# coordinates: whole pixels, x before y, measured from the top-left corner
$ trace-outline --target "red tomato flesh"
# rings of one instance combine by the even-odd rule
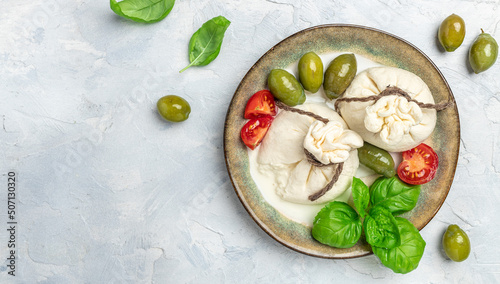
[[[397,172],[400,179],[406,183],[415,185],[427,183],[435,177],[438,166],[438,157],[434,150],[429,146],[423,143],[418,146],[402,153],[403,160],[398,167]]]
[[[241,137],[243,141],[250,149],[254,150],[261,142],[268,130],[274,118],[268,115],[269,116],[264,116],[252,119],[246,123],[243,127],[241,131]]]
[[[245,109],[244,118],[250,119],[267,115],[275,116],[277,111],[273,95],[271,93],[269,90],[262,90],[255,93],[248,101]]]

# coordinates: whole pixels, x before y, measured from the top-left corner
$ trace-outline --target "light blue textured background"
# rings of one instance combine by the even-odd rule
[[[500,41],[500,5],[498,1],[416,1],[400,0],[378,1],[299,1],[285,0],[253,1],[178,0],[169,16],[157,24],[139,24],[115,16],[106,0],[40,0],[26,1],[2,0],[0,12],[0,150],[0,282],[37,283],[343,283],[357,282],[392,283],[492,283],[500,281],[500,247],[498,243],[500,206],[500,62],[481,75],[471,74],[467,64],[467,50],[482,28]],[[331,23],[349,23],[377,28],[404,38],[418,47],[436,63],[450,84],[459,108],[462,134],[457,173],[449,195],[436,217],[420,232],[428,244],[418,269],[407,275],[398,275],[383,267],[375,256],[344,260],[329,260],[310,257],[285,248],[267,235],[250,218],[237,198],[228,177],[223,156],[223,130],[225,115],[234,91],[249,68],[272,46],[289,35],[308,27]],[[209,65],[177,73],[188,63],[187,48],[190,37],[203,22],[221,14],[232,22],[226,34],[219,57]],[[18,248],[17,277],[6,275],[5,259],[7,254],[6,175],[10,169],[18,173]],[[470,235],[473,252],[464,263],[454,263],[444,257],[440,243],[441,236],[449,223],[457,223]],[[467,32],[463,46],[453,53],[444,53],[437,45],[436,34],[440,22],[451,13],[460,14],[466,22]],[[165,123],[156,113],[155,101],[167,94],[181,95],[190,102],[193,111],[189,120],[179,124]]]

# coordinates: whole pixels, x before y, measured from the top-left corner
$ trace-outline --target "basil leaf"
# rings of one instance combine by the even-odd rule
[[[332,201],[323,208],[320,211],[315,218],[312,230],[312,236],[321,243],[334,247],[341,248],[349,248],[355,245],[361,235],[362,225],[358,215],[354,209],[344,202]]]
[[[128,19],[138,22],[150,23],[157,22],[165,18],[170,12],[174,6],[175,0],[125,0],[118,2],[115,0],[110,0],[110,6],[113,11],[117,14]]]
[[[360,179],[355,177],[353,177],[352,188],[352,192],[353,200],[355,207],[360,215],[361,218],[364,218],[366,214],[366,210],[368,207],[370,200],[369,189],[367,185]]]
[[[420,192],[420,185],[412,186],[400,181],[396,176],[391,178],[380,177],[372,184],[370,188],[371,202],[373,206],[379,206],[384,207],[392,213],[396,215],[412,210],[416,205]]]
[[[214,60],[218,55],[220,51],[224,35],[231,22],[222,16],[218,16],[204,23],[201,28],[196,31],[191,37],[189,45],[189,54],[190,64],[180,71],[181,73],[192,66],[205,66]]]
[[[396,247],[400,245],[400,237],[395,218],[389,211],[383,207],[377,206],[370,209],[369,213],[364,220],[363,226],[366,237],[366,241],[373,247],[392,248]]]
[[[405,219],[400,217],[395,217],[396,221],[401,238],[401,244],[395,248],[389,249],[374,247],[372,248],[375,255],[381,260],[382,264],[391,269],[395,272],[405,274],[417,268],[418,265],[423,255],[426,244],[419,232],[412,223]]]

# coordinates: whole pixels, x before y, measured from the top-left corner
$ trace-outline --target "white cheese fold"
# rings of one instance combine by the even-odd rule
[[[306,134],[303,145],[306,150],[313,154],[317,161],[321,162],[322,164],[339,163],[345,162],[349,157],[351,150],[359,148],[363,145],[363,140],[358,134],[348,129],[344,129],[341,123],[337,121],[329,121],[326,125],[324,122],[316,120],[312,123],[307,134]]]
[[[381,140],[389,145],[396,145],[403,139],[404,135],[408,134],[413,126],[419,125],[422,120],[423,114],[419,106],[414,102],[409,102],[406,98],[395,95],[381,97],[375,104],[366,108],[366,112],[364,120],[364,124],[367,130],[373,133],[379,133]]]

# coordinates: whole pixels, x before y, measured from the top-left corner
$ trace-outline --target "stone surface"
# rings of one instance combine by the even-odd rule
[[[3,184],[0,188],[0,283],[16,283],[304,283],[320,281],[394,283],[494,283],[500,281],[500,249],[496,240],[500,231],[499,210],[500,194],[500,100],[499,61],[487,72],[474,75],[467,63],[467,49],[482,28],[500,41],[499,1],[458,1],[293,1],[289,0],[249,1],[177,1],[169,17],[156,24],[138,24],[116,16],[110,9],[107,1],[83,1],[41,0],[25,1],[3,0],[0,12],[0,98],[0,172]],[[462,133],[460,154],[455,180],[446,201],[436,216],[421,232],[428,245],[419,267],[408,275],[398,275],[383,267],[375,256],[344,260],[317,259],[289,250],[272,239],[255,224],[236,197],[225,168],[222,137],[225,115],[232,96],[240,80],[261,55],[279,41],[303,28],[330,23],[358,24],[383,30],[408,40],[429,56],[444,74],[454,93],[459,109]],[[207,20],[221,14],[233,22],[226,33],[219,57],[208,66],[191,68],[181,74],[177,72],[188,64],[187,46],[192,33]],[[473,252],[465,262],[455,263],[446,259],[440,245],[442,234],[450,223],[456,223],[469,234]],[[7,174],[12,169],[17,175],[16,277],[8,276]],[[438,45],[436,34],[440,22],[451,13],[460,14],[466,22],[467,32],[463,46],[453,53],[445,53]],[[156,113],[155,101],[167,94],[181,95],[191,103],[192,115],[187,121],[177,124],[165,123]]]

